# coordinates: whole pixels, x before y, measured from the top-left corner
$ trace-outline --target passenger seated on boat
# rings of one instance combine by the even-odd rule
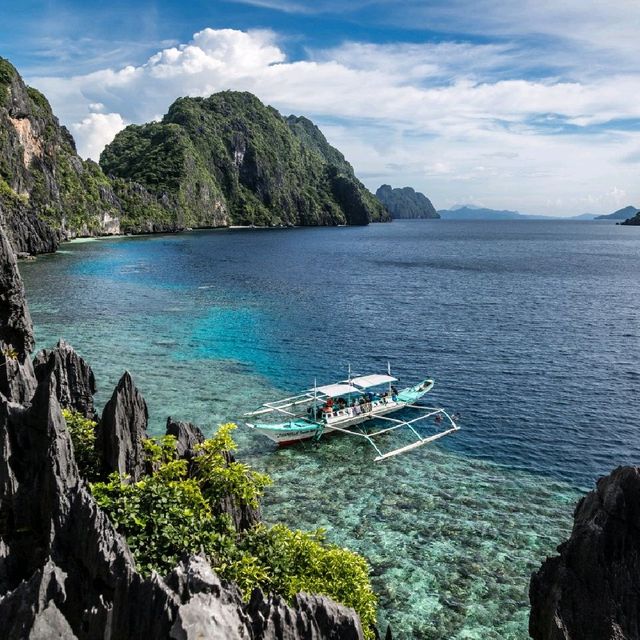
[[[393,385],[391,385],[391,390],[392,396],[391,396],[393,401],[396,402],[398,398],[398,392],[397,388]]]

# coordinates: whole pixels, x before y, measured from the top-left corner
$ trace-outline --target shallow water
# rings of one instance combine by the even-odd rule
[[[639,461],[640,321],[635,307],[640,287],[640,234],[636,229],[596,223],[536,222],[401,221],[364,228],[220,231],[66,244],[64,253],[21,264],[40,346],[49,346],[63,335],[89,360],[97,374],[100,406],[105,402],[126,365],[149,402],[152,431],[161,433],[167,415],[192,420],[208,429],[282,393],[345,376],[348,363],[358,372],[383,371],[388,360],[402,383],[410,384],[428,375],[437,379],[432,401],[462,413],[462,431],[435,444],[380,464],[372,464],[372,452],[354,439],[336,436],[314,447],[308,445],[280,451],[240,429],[236,432],[242,458],[269,472],[276,480],[265,500],[265,518],[304,528],[325,527],[331,540],[361,551],[371,560],[383,623],[391,621],[397,638],[527,638],[528,576],[568,533],[574,501],[597,477],[619,464]]]

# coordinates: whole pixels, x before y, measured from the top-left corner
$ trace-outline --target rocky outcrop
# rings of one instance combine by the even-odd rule
[[[110,399],[104,407],[97,434],[97,447],[100,452],[103,470],[106,474],[116,472],[130,476],[132,481],[138,481],[145,472],[145,460],[143,442],[147,437],[148,409],[144,399],[134,384],[129,372],[125,372],[118,383]]]
[[[255,589],[248,604],[244,603],[238,589],[233,585],[221,581],[205,560],[197,556],[193,556],[179,564],[167,578],[167,583],[183,602],[171,631],[171,637],[180,640],[191,638],[284,638],[312,640],[360,640],[363,636],[359,619],[354,612],[323,597],[299,593],[290,606],[279,597],[266,597],[259,589]]]
[[[36,385],[31,360],[29,355],[34,345],[33,326],[26,302],[23,284],[18,272],[16,260],[3,227],[4,220],[0,212],[0,392],[9,400],[19,403],[27,402],[34,393]]]
[[[539,570],[532,576],[529,593],[531,604],[529,631],[533,640],[635,640],[640,637],[640,467],[621,467],[598,481],[596,488],[579,502],[575,512],[573,529],[569,540],[558,547],[559,556],[547,559]]]
[[[205,436],[199,428],[191,423],[187,422],[176,421],[169,417],[166,426],[166,435],[174,436],[176,439],[176,450],[179,457],[189,460],[193,458],[196,454],[195,447],[205,441]]]
[[[423,193],[417,192],[412,187],[397,188],[393,188],[389,185],[385,184],[378,188],[375,195],[387,209],[393,218],[416,219],[435,219],[440,218],[440,216],[431,202]]]
[[[53,373],[56,383],[56,396],[61,407],[72,409],[89,418],[94,418],[95,414],[93,398],[96,392],[96,386],[94,374],[91,368],[84,359],[80,357],[70,345],[61,339],[54,349],[40,351],[34,359],[34,368],[37,379],[41,381]]]
[[[20,202],[14,202],[13,206],[4,205],[12,214],[6,217],[6,231],[13,247],[18,256],[42,254],[56,252],[61,238],[60,233],[38,217],[30,208]],[[0,211],[2,207],[0,202]]]
[[[189,640],[208,638],[259,640],[362,639],[360,622],[354,611],[321,597],[300,594],[291,606],[256,591],[247,605],[236,587],[221,581],[203,557],[188,557],[165,579],[155,574],[146,579],[139,574],[126,542],[97,505],[79,475],[70,438],[59,404],[60,376],[81,365],[69,354],[73,367],[61,363],[67,345],[59,345],[39,369],[39,382],[31,366],[32,330],[21,281],[11,247],[0,224],[0,342],[14,349],[19,363],[5,369],[0,398],[0,637],[10,640],[59,638],[65,640],[132,640],[142,638]],[[125,455],[113,450],[111,460],[124,464],[126,471],[137,470],[137,438],[146,426],[146,406],[127,373],[123,375],[102,418],[120,434],[108,442],[113,446],[123,446]],[[181,441],[186,445],[199,435],[194,431]]]
[[[200,429],[191,423],[175,421],[169,417],[167,421],[166,434],[177,438],[176,448],[179,456],[191,461],[198,453],[195,449],[196,445],[203,443],[205,438]],[[237,531],[244,531],[258,523],[261,517],[259,508],[240,503],[233,496],[225,496],[220,502],[216,510],[217,514],[224,514],[228,515]],[[227,465],[236,461],[232,453],[225,451],[224,456]]]

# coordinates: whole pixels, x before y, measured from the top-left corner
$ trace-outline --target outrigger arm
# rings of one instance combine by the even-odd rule
[[[430,407],[426,407],[418,405],[407,405],[405,407],[420,410],[426,410],[427,413],[411,420],[401,420],[384,416],[375,416],[375,419],[388,421],[395,424],[394,426],[388,427],[369,434],[350,430],[334,426],[330,429],[352,436],[360,437],[365,439],[371,444],[378,454],[374,461],[378,462],[428,444],[445,436],[458,431],[460,427],[456,424],[452,417],[442,408]],[[416,437],[416,441],[408,445],[383,453],[373,440],[374,437],[405,427],[406,425]],[[439,414],[445,416],[451,426],[446,430],[427,437],[423,437],[414,429],[413,425],[418,422]],[[320,424],[316,438],[320,439],[324,430]]]

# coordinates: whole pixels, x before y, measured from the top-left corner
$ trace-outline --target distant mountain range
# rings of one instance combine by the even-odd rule
[[[529,219],[551,219],[551,216],[524,214],[517,211],[507,210],[498,210],[470,205],[456,205],[450,209],[438,211],[441,218],[451,220],[506,220]]]
[[[595,216],[594,219],[599,220],[609,219],[614,220],[626,220],[635,216],[638,211],[638,208],[633,206],[628,206],[609,214]]]
[[[625,220],[634,216],[638,210],[636,207],[630,206],[618,210],[610,214],[602,215],[587,213],[571,216],[562,217],[531,214],[527,214],[516,211],[508,210],[498,210],[470,205],[455,205],[447,210],[437,210],[441,218],[452,220],[577,220],[587,221],[596,220],[609,220],[614,221]]]

